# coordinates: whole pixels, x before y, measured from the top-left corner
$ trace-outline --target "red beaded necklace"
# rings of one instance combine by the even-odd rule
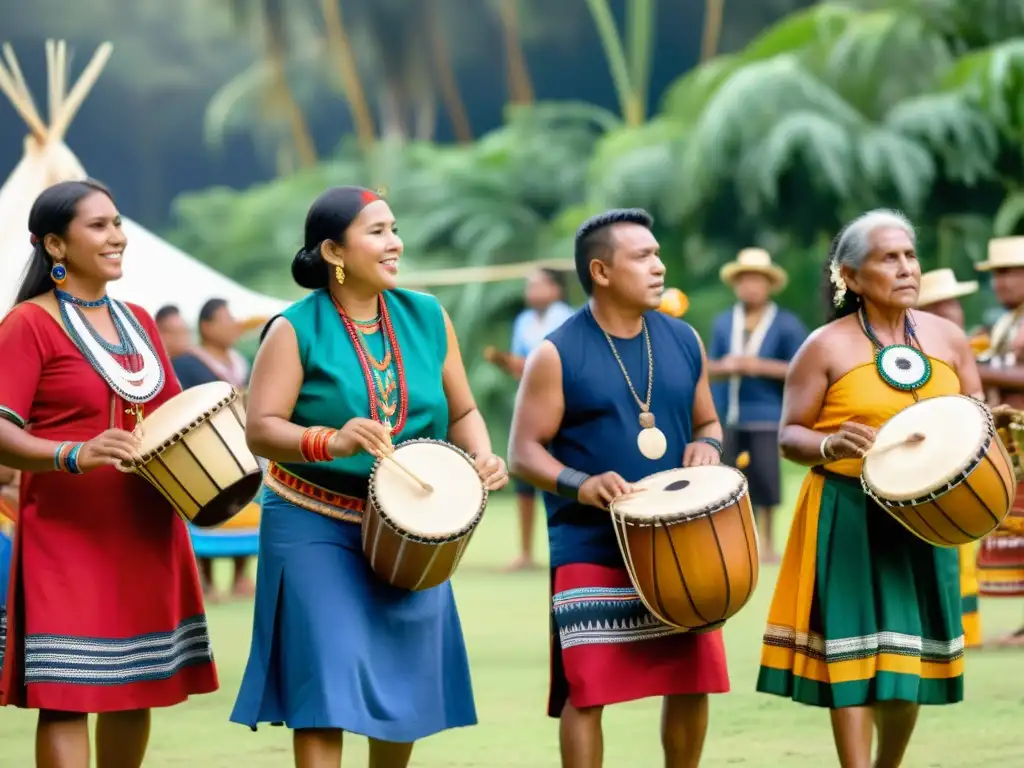
[[[407,415],[408,405],[404,365],[384,296],[379,298],[380,327],[386,336],[388,347],[391,351],[396,372],[398,408],[396,421],[391,425],[391,436],[399,434],[405,425]],[[380,413],[380,399],[377,394],[371,362],[360,337],[356,325],[333,295],[330,295],[359,359],[369,399],[370,417],[380,423],[384,423]]]

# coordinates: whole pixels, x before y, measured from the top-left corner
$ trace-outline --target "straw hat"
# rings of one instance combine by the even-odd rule
[[[723,282],[730,285],[742,273],[752,272],[765,275],[772,282],[772,292],[781,291],[786,285],[788,281],[787,273],[772,261],[770,254],[766,250],[759,248],[745,248],[739,252],[735,260],[724,265],[720,271],[720,277]]]
[[[977,291],[979,286],[978,281],[958,282],[953,269],[943,268],[921,274],[918,306],[922,307],[971,294]]]
[[[1004,268],[1017,268],[1024,267],[1024,237],[1007,237],[993,239],[988,242],[988,260],[974,265],[978,271],[987,271]]]

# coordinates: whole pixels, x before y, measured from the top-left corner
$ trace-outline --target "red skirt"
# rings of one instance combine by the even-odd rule
[[[977,571],[980,595],[988,597],[1017,597],[1024,596],[1024,484],[1019,484],[1014,506],[1009,516],[999,528],[981,541],[977,559]]]
[[[573,564],[559,567],[552,572],[551,653],[552,658],[548,713],[552,717],[559,717],[567,700],[577,709],[620,703],[656,696],[728,693],[730,686],[721,630],[701,634],[685,633],[662,624],[647,611],[634,588],[625,569],[588,564]]]
[[[7,606],[7,638],[0,650],[0,705],[83,713],[95,713],[171,706],[195,694],[213,692],[218,685],[196,564],[186,526],[167,502],[141,478],[105,467],[80,476],[57,473],[22,477],[22,508],[16,530]]]

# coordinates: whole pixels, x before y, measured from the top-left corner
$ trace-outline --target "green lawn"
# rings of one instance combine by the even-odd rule
[[[547,573],[504,575],[496,570],[514,555],[515,530],[508,494],[500,494],[493,502],[456,579],[456,589],[471,657],[480,723],[474,728],[442,734],[419,745],[412,761],[415,766],[545,767],[558,765],[556,722],[545,717],[547,674]],[[762,629],[775,579],[775,569],[765,569],[755,599],[725,629],[734,693],[715,698],[703,766],[731,765],[812,768],[835,765],[827,713],[754,692]],[[290,765],[290,736],[284,729],[265,727],[255,734],[227,720],[247,656],[251,617],[249,604],[212,607],[210,616],[222,686],[220,693],[197,698],[178,708],[157,712],[147,766],[188,766],[192,768],[265,768]],[[1024,763],[1024,652],[984,651],[967,654],[967,703],[925,711],[906,764],[915,768],[958,767],[1016,768]],[[605,715],[606,765],[618,768],[645,768],[661,765],[656,700],[611,708]],[[34,714],[9,709],[0,713],[0,767],[32,766]],[[1012,629],[1024,615],[1024,601],[990,600],[983,602],[984,631],[989,636]],[[352,736],[345,766],[365,765],[365,740]],[[787,484],[789,505],[795,495],[799,475],[793,474]],[[780,539],[789,521],[780,521]]]

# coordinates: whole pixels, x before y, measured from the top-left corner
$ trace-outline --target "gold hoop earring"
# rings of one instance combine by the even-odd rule
[[[340,285],[344,284],[345,278],[345,274],[343,266],[337,265],[335,268],[335,278],[338,284]]]

